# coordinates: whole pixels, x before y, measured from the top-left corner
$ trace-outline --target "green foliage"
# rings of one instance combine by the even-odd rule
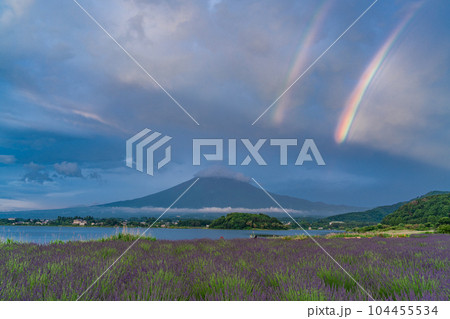
[[[8,237],[4,243],[7,244],[12,244],[16,243],[16,241],[12,239],[9,238]]]
[[[176,226],[181,227],[205,227],[211,223],[212,222],[211,220],[201,219],[188,219],[184,220],[179,220]]]
[[[105,259],[109,258],[109,257],[117,255],[117,249],[108,247],[105,247],[96,252],[96,254],[97,256],[102,258]]]
[[[347,291],[355,291],[357,287],[356,282],[351,278],[344,273],[339,271],[322,268],[317,273],[318,277],[322,279],[326,285],[334,289],[339,287],[343,287]]]
[[[361,227],[352,229],[352,231],[359,233],[364,233],[371,232],[373,233],[390,231],[397,230],[407,230],[420,231],[431,230],[435,228],[431,226],[433,225],[413,224],[406,224],[400,223],[402,224],[394,225],[394,226],[378,224],[379,225]]]
[[[436,230],[436,232],[441,233],[450,234],[450,224],[443,224],[445,225],[440,225]]]
[[[64,244],[64,241],[60,240],[54,240],[50,241],[50,244]]]
[[[237,213],[230,213],[215,220],[210,224],[210,228],[223,229],[285,229],[286,227],[276,218],[263,214]]]
[[[24,226],[28,225],[39,226],[72,226],[79,227],[73,224],[74,220],[78,219],[86,222],[84,227],[95,226],[120,227],[125,225],[125,224],[129,227],[144,227],[148,226],[154,222],[157,219],[153,217],[148,218],[144,217],[137,218],[133,217],[128,219],[118,218],[95,218],[91,216],[79,217],[81,216],[67,217],[58,216],[56,219],[42,219],[20,218],[0,218],[0,225],[19,225]],[[160,220],[161,223],[165,221]],[[154,226],[160,226],[158,224]]]
[[[353,212],[331,216],[312,222],[307,226],[318,227],[322,227],[330,229],[349,229],[357,227],[376,225],[383,222],[383,218],[393,213],[408,202],[400,202],[392,205],[381,206],[361,212]],[[418,197],[414,200],[420,200],[435,195],[449,194],[449,192],[443,191],[432,191],[420,197]],[[432,218],[424,223],[425,227],[433,227],[436,223],[436,219]],[[332,223],[337,221],[344,222],[342,223]],[[411,222],[401,222],[406,224]]]
[[[156,238],[149,236],[145,236],[140,237],[140,235],[136,234],[126,233],[128,232],[123,232],[104,238],[100,239],[101,242],[107,241],[122,240],[120,241],[130,242],[135,241],[140,238],[140,240],[154,241],[157,239]]]
[[[438,225],[450,225],[450,217],[445,217],[441,218],[438,222]]]
[[[401,207],[393,213],[386,216],[382,221],[383,224],[391,225],[408,224],[424,224],[429,223],[429,225],[435,225],[442,222],[446,223],[447,219],[442,219],[450,217],[450,194],[441,194],[439,195],[434,195],[417,199],[409,202]]]

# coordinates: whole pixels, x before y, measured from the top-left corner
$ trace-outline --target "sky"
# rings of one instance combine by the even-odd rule
[[[162,190],[197,176],[228,176],[248,180],[252,177],[270,191],[315,201],[369,207],[407,200],[434,190],[450,190],[450,21],[450,4],[444,0],[414,1],[318,0],[304,1],[107,1],[78,0],[51,1],[7,0],[0,4],[0,211],[57,208],[98,204],[139,197]],[[260,150],[268,165],[258,167],[253,159],[249,165],[228,167],[226,162],[203,161],[201,166],[192,166],[192,138],[221,138],[238,140],[238,165],[247,155],[239,139],[249,139],[254,144],[259,139],[292,138],[302,144],[305,139],[313,139],[326,164],[321,166],[312,161],[300,166],[293,165],[301,147],[288,147],[288,166],[279,165],[279,149],[266,143]],[[145,127],[171,137],[172,161],[150,176],[125,165],[125,141]],[[373,4],[355,24],[356,19]]]

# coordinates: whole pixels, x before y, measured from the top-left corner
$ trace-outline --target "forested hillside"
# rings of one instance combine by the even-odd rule
[[[226,229],[285,229],[286,227],[276,218],[263,214],[237,213],[230,213],[215,220],[210,224],[209,228]]]
[[[441,194],[420,198],[406,203],[393,213],[383,218],[382,223],[387,225],[410,224],[426,224],[428,223],[434,225],[438,224],[441,218],[450,217],[450,194]]]

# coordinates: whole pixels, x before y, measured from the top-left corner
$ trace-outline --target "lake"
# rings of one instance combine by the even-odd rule
[[[67,227],[45,226],[0,226],[0,238],[3,242],[6,238],[23,242],[46,243],[57,240],[66,241],[91,240],[110,236],[122,232],[124,228],[106,227]],[[260,230],[256,231],[248,230],[231,230],[209,229],[174,229],[152,228],[147,231],[146,235],[150,235],[161,240],[179,240],[209,238],[210,239],[218,239],[222,237],[226,239],[243,238],[249,238],[251,234],[260,235],[280,235],[284,236],[306,234],[301,230]],[[340,231],[320,230],[310,230],[308,234],[315,235],[326,235],[326,234]],[[134,234],[141,234],[146,228],[128,228],[127,232]]]

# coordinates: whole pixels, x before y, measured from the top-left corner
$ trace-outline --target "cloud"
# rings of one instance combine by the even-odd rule
[[[233,171],[229,169],[226,167],[218,165],[214,165],[202,170],[195,174],[196,177],[205,178],[211,177],[226,178],[232,179],[244,182],[250,182],[251,178],[246,176],[243,174],[239,172]]]
[[[187,208],[173,208],[169,211],[172,213],[218,213],[225,214],[234,212],[249,213],[281,213],[285,214],[284,210],[278,207],[269,207],[252,209],[248,208],[236,207],[204,207],[199,209]],[[163,212],[168,209],[162,207],[150,207],[133,208],[129,207],[113,207],[109,208],[114,212],[129,213],[154,213]],[[285,209],[287,212],[307,215],[311,212],[305,211],[292,209]]]
[[[286,189],[294,187],[307,176],[317,182],[313,198],[323,198],[322,189],[341,180],[352,186],[346,194],[341,191],[339,201],[352,201],[368,191],[360,185],[368,185],[371,179],[381,180],[374,171],[381,166],[388,171],[421,172],[420,187],[448,187],[449,173],[449,71],[449,47],[445,35],[449,34],[448,16],[450,7],[443,3],[425,4],[404,34],[410,32],[412,40],[399,39],[397,57],[383,67],[384,73],[369,90],[357,116],[347,143],[336,146],[333,140],[334,129],[345,101],[368,63],[404,15],[406,1],[389,1],[373,7],[289,92],[289,105],[282,125],[276,125],[271,118],[276,105],[254,126],[249,125],[289,84],[287,80],[299,52],[304,53],[306,66],[313,62],[368,5],[365,1],[216,1],[134,1],[114,0],[106,11],[100,2],[83,1],[83,5],[129,53],[201,123],[198,128],[133,61],[72,2],[44,1],[35,5],[23,0],[0,1],[0,49],[2,102],[0,106],[0,153],[15,157],[19,163],[7,166],[8,174],[16,167],[14,179],[28,196],[30,187],[45,189],[39,185],[28,185],[16,181],[24,174],[21,159],[35,160],[46,167],[28,167],[23,180],[44,183],[53,180],[62,191],[91,184],[96,186],[79,198],[79,202],[108,201],[117,196],[132,196],[140,190],[133,184],[139,178],[142,192],[148,192],[148,176],[132,174],[132,170],[119,173],[100,171],[105,180],[120,181],[103,193],[94,181],[98,179],[88,168],[123,168],[124,141],[145,126],[173,137],[173,161],[153,178],[160,178],[151,187],[165,188],[192,176],[194,170],[189,159],[191,137],[218,138],[314,138],[329,167],[345,167],[348,171],[368,178],[369,182],[349,176],[334,176],[330,182],[314,171],[309,173],[286,167],[286,175],[280,176],[281,167],[266,167],[267,179],[273,177],[270,187],[284,183]],[[322,3],[332,3],[323,24],[315,31],[310,28]],[[248,179],[211,168],[199,175]],[[310,31],[317,34],[308,46],[300,45]],[[246,174],[257,177],[251,165],[239,168]],[[386,185],[395,185],[395,177],[383,176]],[[0,170],[12,159],[0,157]],[[183,174],[175,174],[175,163],[183,167]],[[63,163],[83,163],[83,170]],[[424,176],[436,167],[442,171]],[[403,178],[404,187],[413,184]],[[373,195],[377,199],[386,188]],[[122,185],[131,185],[127,193]],[[68,205],[65,199],[57,205]],[[0,184],[7,178],[2,174]]]
[[[36,164],[38,163],[30,162],[29,164],[25,164],[24,167],[29,170],[32,171],[39,171],[44,169],[46,168],[42,165]]]
[[[442,65],[448,65],[450,61],[448,54],[449,45],[440,42],[440,40],[427,38],[419,42],[416,37],[409,36],[385,63],[383,67],[376,76],[373,86],[368,91],[355,118],[354,127],[350,130],[349,141],[385,151],[398,156],[406,157],[450,170],[450,149],[448,145],[450,138],[450,133],[448,129],[450,114],[448,88],[449,74],[442,71]],[[441,48],[433,51],[433,58],[429,58],[429,47]],[[420,68],[415,67],[420,64]]]
[[[4,199],[0,198],[0,211],[19,211],[24,210],[39,209],[41,206],[34,202],[29,201],[25,200],[7,199]]]
[[[45,182],[49,182],[52,181],[45,167],[45,166],[40,165],[33,162],[29,162],[31,163],[24,165],[28,172],[23,176],[22,181],[29,182],[36,182],[42,184]]]
[[[81,169],[78,165],[77,163],[73,163],[64,161],[65,162],[54,164],[54,168],[58,174],[59,174],[66,177],[78,177],[82,178],[83,176]]]
[[[85,4],[86,8],[172,95],[203,123],[225,125],[223,118],[208,112],[213,102],[225,113],[246,112],[249,117],[256,116],[261,106],[261,97],[271,99],[279,92],[284,81],[283,76],[289,63],[285,53],[295,51],[298,29],[306,27],[308,20],[308,9],[316,6],[313,0],[302,5],[302,11],[295,10],[292,4],[273,2],[270,6],[260,3],[246,4],[214,1],[210,4],[199,2],[168,2],[116,1],[107,12],[95,2]],[[155,124],[165,124],[169,121],[189,127],[193,124],[144,72],[140,69],[72,2],[62,7],[56,2],[47,2],[40,6],[33,6],[29,19],[20,22],[0,46],[7,66],[6,77],[14,89],[21,89],[35,105],[30,112],[23,112],[24,104],[20,106],[21,110],[11,110],[11,116],[29,125],[43,125],[54,130],[58,127],[80,134],[86,127],[92,131],[130,129],[149,119]],[[299,16],[286,18],[285,13],[296,11]],[[234,121],[250,122],[251,118],[237,117]],[[81,83],[79,89],[74,89],[73,82]],[[34,30],[32,38],[29,34],[30,29]],[[253,9],[260,14],[250,14]],[[209,5],[216,9],[211,13]],[[243,102],[249,107],[241,108]]]
[[[97,180],[101,180],[102,178],[102,176],[97,172],[90,172],[87,176],[88,178]]]
[[[33,0],[4,0],[2,4],[0,4],[0,25],[9,25],[14,19],[19,17],[23,15],[31,4],[32,4]]]
[[[0,155],[0,164],[13,164],[16,160],[16,159],[14,155]]]

